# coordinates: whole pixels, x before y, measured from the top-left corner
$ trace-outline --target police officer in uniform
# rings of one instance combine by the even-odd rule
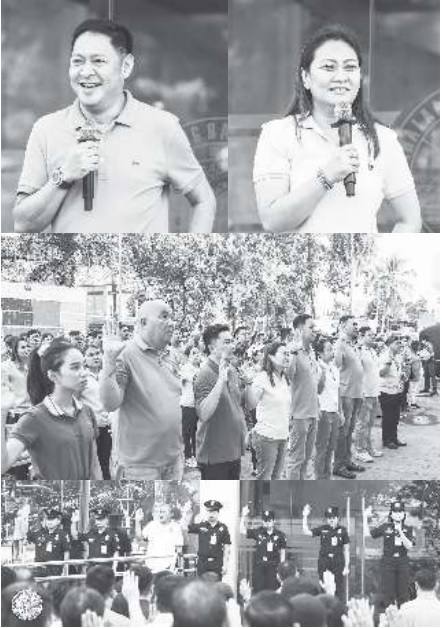
[[[62,514],[60,510],[51,507],[44,510],[45,518],[42,527],[37,531],[28,533],[27,538],[29,542],[35,544],[35,562],[59,561],[68,560],[70,556],[70,541],[69,536],[65,531],[61,525]],[[41,577],[48,576],[55,576],[67,574],[67,565],[49,565],[38,568],[36,575]]]
[[[371,515],[371,508],[366,509],[364,521],[364,529],[366,536],[370,535],[374,539],[383,537],[383,556],[381,560],[381,582],[382,592],[386,599],[387,606],[395,603],[399,606],[410,600],[410,568],[408,552],[415,544],[416,540],[413,528],[405,523],[406,514],[404,504],[399,500],[394,500],[391,504],[388,520],[370,529],[368,520]]]
[[[308,503],[303,510],[303,520],[302,525],[304,534],[314,537],[316,536],[320,537],[320,549],[318,561],[318,574],[321,582],[326,571],[333,573],[336,589],[334,594],[344,602],[346,601],[345,578],[349,574],[350,554],[349,547],[350,541],[348,533],[346,528],[339,523],[339,509],[334,506],[328,507],[325,512],[325,516],[327,523],[314,528],[310,529],[308,523],[308,517],[312,511]]]
[[[114,531],[109,528],[109,513],[108,509],[98,508],[92,511],[94,518],[94,524],[89,531],[78,535],[77,539],[82,540],[86,547],[86,558],[117,558],[119,550],[118,536]],[[117,561],[115,560],[113,563],[114,572],[116,569]],[[110,563],[100,562],[95,564],[112,564]],[[89,566],[94,564],[94,563],[89,563]],[[75,539],[74,531],[73,535]]]
[[[273,511],[265,510],[262,515],[263,525],[254,529],[247,526],[246,520],[249,513],[249,509],[247,505],[243,509],[240,524],[240,532],[246,535],[247,539],[252,539],[256,542],[253,563],[253,571],[252,586],[255,593],[264,590],[272,590],[276,591],[280,586],[277,578],[277,569],[279,564],[285,561],[286,557],[286,549],[287,543],[284,533],[275,528],[275,515]]]
[[[197,573],[200,577],[203,573],[210,572],[216,572],[221,579],[226,574],[228,567],[229,553],[231,541],[229,531],[226,525],[219,521],[219,511],[223,506],[218,500],[209,500],[204,503],[207,513],[207,518],[199,523],[191,523],[188,527],[188,532],[198,534],[198,550]]]

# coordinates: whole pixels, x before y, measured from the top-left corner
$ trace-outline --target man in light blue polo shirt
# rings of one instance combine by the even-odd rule
[[[106,20],[87,20],[77,27],[73,35],[69,75],[71,86],[77,97],[74,103],[66,108],[40,118],[33,127],[27,146],[14,209],[15,230],[21,232],[110,232],[168,233],[168,193],[172,186],[185,195],[193,208],[190,232],[211,233],[215,212],[215,197],[176,116],[136,100],[124,87],[125,80],[131,75],[134,63],[132,37],[127,28]],[[94,172],[93,210],[85,212],[82,179],[90,172]],[[86,130],[92,128],[92,140],[84,138]]]

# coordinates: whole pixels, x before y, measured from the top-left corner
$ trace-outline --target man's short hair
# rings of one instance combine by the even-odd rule
[[[345,314],[347,315],[342,315],[339,320],[339,324],[341,325],[354,318],[354,316],[350,314]]]
[[[172,600],[173,626],[178,627],[204,627],[221,626],[225,625],[227,614],[227,609],[225,600],[217,587],[213,584],[204,582],[200,579],[193,578],[184,580],[176,589],[173,594]]]
[[[299,327],[304,326],[307,320],[312,319],[312,316],[308,314],[300,314],[295,317],[293,321],[293,327],[294,329],[298,329]]]
[[[214,324],[207,326],[203,333],[202,337],[205,347],[206,353],[208,354],[210,353],[209,348],[213,340],[217,339],[222,332],[228,332],[231,330],[227,324]]]
[[[114,48],[118,51],[124,54],[132,54],[133,50],[133,37],[129,30],[124,26],[110,20],[102,19],[88,19],[79,24],[74,31],[71,42],[71,50],[72,50],[78,37],[86,32],[99,33],[108,36]]]
[[[359,334],[363,336],[365,336],[366,333],[372,331],[371,327],[367,326],[363,326],[359,328]]]
[[[326,610],[327,626],[341,627],[344,625],[342,620],[342,616],[347,613],[347,609],[344,603],[338,598],[332,595],[321,593],[317,598],[324,606]]]
[[[166,575],[155,581],[155,600],[158,611],[163,613],[172,612],[172,597],[174,592],[181,583],[183,577],[173,574],[170,575]]]
[[[303,576],[292,576],[287,578],[284,582],[281,589],[281,594],[286,600],[290,600],[293,597],[300,594],[307,593],[314,596],[321,594],[321,588],[318,581],[313,579],[309,576]]]
[[[153,581],[153,574],[151,570],[146,566],[138,563],[130,564],[130,569],[138,578],[138,586],[140,594],[147,594],[151,590]]]
[[[291,561],[284,561],[278,565],[277,569],[277,573],[281,582],[285,581],[287,578],[291,577],[296,576],[297,572],[297,568],[295,562]]]
[[[97,591],[105,598],[109,597],[111,594],[115,585],[115,575],[113,569],[108,565],[96,565],[89,568],[86,574],[86,586]]]
[[[28,338],[33,335],[35,334],[39,334],[41,337],[41,332],[40,330],[36,328],[32,328],[26,332],[26,337]]]
[[[293,615],[293,624],[298,624],[303,627],[323,627],[327,626],[326,613],[326,609],[324,605],[317,596],[311,595],[307,593],[302,593],[290,599],[290,603],[292,607]]]
[[[390,335],[385,341],[386,346],[389,346],[395,342],[400,340],[398,336],[394,335]]]
[[[245,610],[244,615],[247,625],[253,627],[280,627],[293,625],[293,611],[289,602],[276,592],[270,591],[261,591],[252,597]]]
[[[65,580],[59,581],[52,581],[48,583],[47,590],[51,597],[53,613],[58,617],[60,617],[60,611],[61,605],[64,599],[68,592],[72,589],[73,585],[71,581]]]
[[[427,591],[431,591],[435,588],[437,580],[436,573],[430,569],[425,568],[417,571],[415,575],[415,579],[420,589]]]
[[[60,615],[63,627],[77,627],[82,625],[82,615],[87,609],[94,612],[99,616],[103,618],[105,606],[104,599],[96,590],[85,587],[76,587],[67,593],[60,607]]]

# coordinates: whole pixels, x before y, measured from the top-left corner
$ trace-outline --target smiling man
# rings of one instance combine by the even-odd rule
[[[35,124],[28,142],[14,209],[15,230],[21,232],[115,232],[168,233],[169,190],[172,186],[184,194],[193,208],[190,232],[211,232],[215,213],[215,198],[204,174],[176,117],[137,100],[124,87],[134,67],[132,35],[125,27],[110,21],[93,19],[80,23],[72,37],[69,77],[71,86],[77,98],[71,106],[40,118]],[[95,191],[92,211],[85,211],[82,180],[89,173],[93,173]]]
[[[104,339],[104,363],[100,386],[101,398],[105,410],[110,412],[119,409],[117,446],[119,466],[116,477],[136,480],[180,480],[183,472],[183,451],[181,430],[180,381],[174,374],[169,363],[164,357],[164,350],[171,339],[174,328],[171,308],[162,300],[151,300],[143,303],[138,312],[138,330],[133,340],[124,343],[117,337]]]

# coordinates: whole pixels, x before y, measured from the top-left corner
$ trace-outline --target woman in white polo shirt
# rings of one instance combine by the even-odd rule
[[[273,232],[286,231],[331,233],[350,232],[377,233],[377,214],[383,199],[388,199],[396,220],[393,232],[421,232],[421,214],[413,180],[404,152],[394,131],[376,122],[363,101],[362,56],[354,34],[338,25],[326,27],[316,32],[306,43],[301,52],[294,97],[287,116],[263,125],[256,152],[253,175],[259,214],[265,230]],[[342,106],[349,107],[352,120],[352,143],[339,148],[339,134],[335,124]],[[356,173],[355,196],[347,196],[343,181],[350,173]]]
[[[251,409],[256,408],[256,424],[252,433],[252,441],[257,457],[257,479],[263,480],[280,479],[285,469],[285,461],[289,428],[290,402],[290,386],[285,371],[289,362],[289,353],[285,344],[279,341],[274,341],[265,348],[263,370],[256,375],[251,386],[246,386],[246,404]]]

